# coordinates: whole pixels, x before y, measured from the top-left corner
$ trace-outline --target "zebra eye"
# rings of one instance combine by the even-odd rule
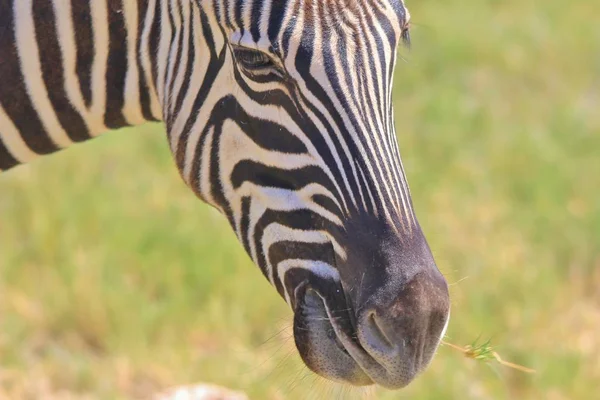
[[[274,66],[273,60],[269,56],[262,52],[257,50],[251,49],[244,47],[234,46],[233,49],[235,57],[238,62],[243,68],[249,72],[253,72],[259,70],[269,68]]]

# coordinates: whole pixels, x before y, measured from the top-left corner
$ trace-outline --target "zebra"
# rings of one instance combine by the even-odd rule
[[[396,137],[391,96],[398,46],[410,44],[409,11],[401,0],[0,0],[0,170],[4,171],[117,128],[157,121],[164,123],[169,147],[181,177],[196,195],[224,215],[249,256],[294,312],[294,335],[297,351],[308,368],[327,379],[357,386],[375,384],[394,390],[408,385],[430,362],[449,324],[450,304],[447,282],[438,269],[415,214]]]

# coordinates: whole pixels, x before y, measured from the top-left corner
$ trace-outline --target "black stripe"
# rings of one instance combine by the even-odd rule
[[[177,77],[182,59],[183,53],[183,44],[186,37],[186,33],[189,37],[189,31],[191,27],[190,21],[184,21],[184,18],[181,1],[178,0],[179,17],[180,27],[180,34],[178,40],[176,51],[175,59],[175,63],[172,69],[173,73],[171,76],[171,81],[168,83],[169,87],[169,98],[171,102],[177,98],[170,97],[174,94],[176,77]],[[167,115],[168,123],[172,123],[177,115],[176,111],[171,115]],[[171,9],[170,16],[173,12]],[[186,84],[184,80],[184,85]],[[172,36],[175,38],[175,35]],[[172,20],[172,16],[170,19]]]
[[[170,61],[165,63],[164,77],[161,77],[164,81],[163,93],[160,94],[164,100],[163,108],[168,109],[168,105],[170,97],[168,94],[170,87],[170,82],[168,82],[169,72],[171,62],[170,58],[173,47],[176,37],[176,29],[173,11],[171,7],[171,2],[167,0],[167,12],[168,20],[170,28],[170,39],[168,48],[166,54]],[[160,60],[164,62],[166,60]]]
[[[249,255],[251,255],[250,241],[251,233],[249,230],[250,219],[249,217],[251,202],[251,198],[244,196],[241,201],[241,210],[240,231],[242,236],[240,239],[242,242],[244,248]]]
[[[254,42],[259,42],[260,38],[260,24],[262,7],[264,3],[263,1],[254,1],[252,5],[251,13],[250,18],[250,31]]]
[[[332,236],[337,237],[341,232],[339,227],[323,217],[309,210],[281,211],[267,209],[259,219],[256,224],[253,234],[256,245],[257,263],[266,277],[266,270],[262,269],[267,265],[267,260],[262,248],[262,243],[265,229],[271,224],[276,223],[294,229],[309,231],[328,231]],[[329,252],[326,252],[320,256],[327,256]],[[277,282],[279,279],[273,279]]]
[[[106,73],[106,87],[107,99],[106,108],[104,116],[105,125],[111,129],[119,128],[128,125],[122,112],[125,102],[124,97],[126,74],[128,65],[127,56],[127,32],[123,12],[123,8],[121,0],[108,0],[109,50]]]
[[[197,20],[197,7],[191,7],[190,14],[188,41],[188,55],[187,64],[185,67],[185,73],[184,78],[185,86],[181,89],[177,95],[174,111],[176,113],[180,112],[183,102],[188,91],[188,84],[191,80],[193,70],[196,62],[195,55],[195,48],[194,39],[198,33],[196,24]]]
[[[240,32],[241,37],[243,37],[245,33],[245,27],[243,23],[242,12],[244,8],[240,2],[235,8],[235,22]]]
[[[15,159],[5,146],[1,138],[0,139],[0,171],[9,169],[19,164],[18,160]],[[0,3],[0,8],[1,6],[1,1]]]
[[[335,259],[333,249],[331,243],[317,243],[289,241],[281,241],[273,244],[269,249],[269,259],[274,266],[279,263],[287,259],[312,260],[316,260],[324,262],[330,265],[335,265]]]
[[[277,271],[277,265],[284,260],[292,259],[316,261],[321,261],[333,266],[335,265],[335,257],[331,243],[312,243],[285,241],[282,241],[273,244],[268,250],[268,259],[273,268],[275,287],[282,297],[285,297],[283,282],[279,279]],[[293,290],[290,294],[293,295]]]
[[[318,184],[324,187],[330,192],[336,191],[333,184],[328,177],[320,167],[312,166],[296,169],[282,169],[262,164],[252,160],[242,160],[234,167],[230,177],[232,186],[237,189],[245,182],[250,182],[258,186],[278,188],[288,190],[299,190],[311,184]]]
[[[20,68],[20,64],[15,42],[13,1],[9,0],[0,0],[0,46],[0,79],[11,84],[0,84],[0,104],[21,134],[23,139],[31,150],[39,154],[47,154],[59,150],[46,133],[36,111],[32,104],[23,81],[24,77]]]
[[[161,32],[162,17],[161,8],[161,0],[156,0],[154,14],[154,16],[149,34],[149,55],[151,63],[152,69],[152,77],[153,83],[155,88],[158,88],[157,81],[158,83],[158,51],[160,42]]]
[[[36,37],[41,65],[43,79],[45,83],[49,99],[60,123],[72,141],[79,142],[90,139],[87,127],[82,117],[73,107],[67,97],[65,90],[65,81],[61,48],[58,41],[54,11],[52,3],[45,0],[34,0],[32,4],[35,12],[33,13]]]
[[[71,12],[74,25],[76,49],[76,71],[78,78],[80,88],[86,107],[90,107],[92,99],[92,93],[91,89],[92,85],[91,73],[95,55],[95,44],[93,38],[93,27],[90,7],[90,3],[86,1],[72,1],[72,7]]]
[[[391,3],[393,8],[397,15],[400,24],[402,24],[406,22],[406,8],[402,1],[392,1]]]
[[[227,95],[213,111],[210,120],[211,123],[221,123],[227,119],[233,120],[244,131],[245,135],[259,146],[267,150],[285,153],[299,154],[308,153],[308,150],[301,140],[286,130],[284,126],[271,121],[249,116],[233,95]],[[262,104],[256,97],[265,95],[259,94],[253,97],[258,104]],[[273,91],[269,96],[276,96],[279,92]],[[245,92],[249,95],[252,93]]]
[[[276,40],[281,30],[284,18],[286,14],[285,12],[288,5],[288,0],[279,0],[277,1],[273,1],[271,7],[271,12],[269,18],[268,31],[268,37],[271,44],[274,45],[276,44]]]
[[[225,194],[220,175],[221,175],[219,156],[220,143],[222,135],[222,131],[223,125],[221,124],[215,127],[210,150],[209,159],[210,168],[208,172],[210,185],[210,193],[216,204],[218,204],[232,227],[235,227],[235,219],[231,207]],[[196,152],[195,157],[194,164],[198,163],[198,169],[200,162],[200,152]],[[201,152],[201,147],[197,149]],[[195,175],[199,176],[199,171]]]
[[[338,207],[337,203],[332,200],[331,197],[324,195],[320,194],[316,194],[311,197],[312,201],[324,208],[330,212],[341,217],[345,216],[344,215],[343,211]]]
[[[368,215],[371,215],[375,213],[374,207],[377,207],[377,213],[383,213],[382,205],[381,202],[377,203],[375,197],[377,193],[374,184],[372,180],[368,180],[365,174],[365,170],[362,169],[360,164],[355,160],[355,164],[359,181],[363,183],[360,185],[364,200],[366,204],[367,212]],[[376,204],[372,203],[376,202]]]

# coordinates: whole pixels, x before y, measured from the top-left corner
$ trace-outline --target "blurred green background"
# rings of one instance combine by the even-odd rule
[[[114,133],[0,176],[0,398],[60,398],[87,396],[94,398],[142,398],[168,386],[208,381],[244,390],[254,399],[591,399],[600,387],[600,28],[597,0],[409,1],[413,22],[413,50],[399,63],[395,85],[396,120],[401,148],[417,213],[442,272],[450,282],[453,307],[447,340],[464,346],[480,335],[492,339],[502,357],[537,369],[534,376],[469,360],[447,347],[441,347],[429,370],[404,391],[358,390],[327,383],[309,373],[299,360],[290,334],[291,312],[245,255],[222,217],[194,197],[181,181],[171,159],[162,126],[154,125]]]

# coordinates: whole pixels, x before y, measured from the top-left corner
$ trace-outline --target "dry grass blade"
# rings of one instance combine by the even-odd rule
[[[503,360],[497,352],[493,350],[489,340],[488,340],[481,344],[477,344],[478,340],[475,340],[473,344],[462,347],[442,340],[442,344],[462,352],[467,358],[487,362],[495,360],[500,364],[507,367],[527,373],[535,373],[535,370],[524,366]]]

